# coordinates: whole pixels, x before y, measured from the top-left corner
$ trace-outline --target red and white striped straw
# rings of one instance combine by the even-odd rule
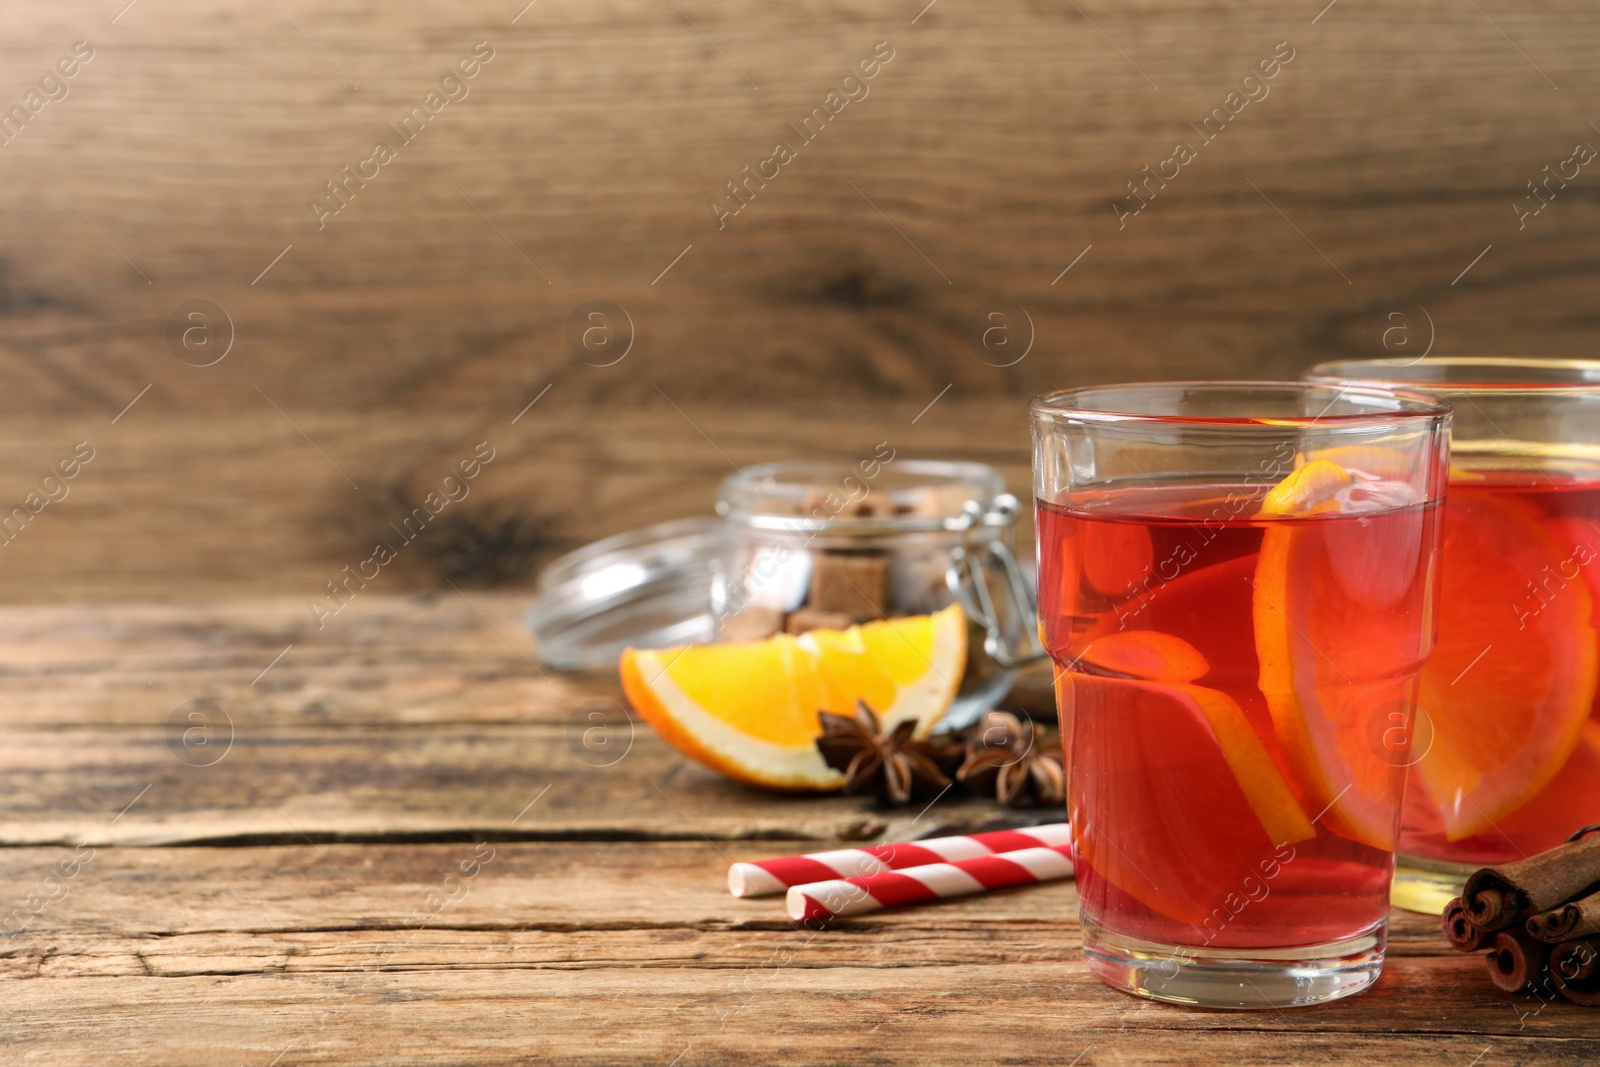
[[[1022,829],[990,832],[833,851],[748,863],[735,863],[729,868],[729,890],[736,898],[780,894],[790,887],[836,879],[875,875],[882,872],[976,858],[1028,849],[1070,845],[1070,828],[1065,822]]]
[[[801,921],[842,916],[978,893],[990,890],[1067,878],[1073,874],[1069,845],[1023,849],[973,858],[791,887],[787,890],[786,909],[792,920]]]

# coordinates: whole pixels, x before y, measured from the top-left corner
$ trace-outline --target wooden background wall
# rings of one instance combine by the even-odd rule
[[[1514,206],[1582,141],[1600,148],[1600,9],[1587,0],[1321,0],[1271,4],[1246,0],[799,0],[473,0],[469,2],[80,0],[0,7],[0,106],[11,107],[81,40],[95,54],[0,152],[0,511],[10,511],[79,440],[97,456],[0,554],[0,599],[192,599],[238,592],[307,597],[378,538],[480,440],[497,458],[384,578],[388,590],[522,582],[549,552],[653,519],[705,512],[728,465],[818,452],[854,457],[889,439],[901,455],[962,455],[999,463],[1020,489],[1026,482],[1025,398],[1058,384],[1160,376],[1289,376],[1322,357],[1433,351],[1591,354],[1597,323],[1600,167],[1585,167],[1520,229]],[[482,40],[495,57],[323,230],[307,204]],[[744,164],[755,165],[882,40],[895,58],[724,230],[707,205]],[[1125,229],[1110,206],[1147,164],[1155,166],[1283,40],[1295,58]],[[624,308],[635,334],[626,358],[603,368],[582,361],[567,342],[573,309],[596,299]],[[234,341],[221,363],[195,368],[174,355],[168,319],[195,299],[226,310]],[[1033,321],[1034,343],[1019,363],[986,351],[968,336],[987,311],[1018,308]]]

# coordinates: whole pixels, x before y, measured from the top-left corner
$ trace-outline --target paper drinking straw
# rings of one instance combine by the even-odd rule
[[[792,920],[801,921],[856,914],[892,907],[929,902],[996,889],[1066,878],[1074,874],[1068,844],[1051,847],[1036,847],[985,856],[792,887],[787,890],[786,909]]]
[[[786,857],[753,863],[735,863],[729,868],[729,890],[736,898],[778,894],[793,886],[958,860],[963,860],[1043,846],[1064,846],[1070,843],[1070,828],[1065,822],[1022,829],[990,832]]]

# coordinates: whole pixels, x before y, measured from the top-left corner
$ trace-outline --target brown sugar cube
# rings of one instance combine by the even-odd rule
[[[801,608],[785,617],[785,631],[792,635],[799,635],[815,629],[823,629],[838,630],[847,628],[857,621],[853,616],[841,613],[828,612],[807,608]]]
[[[877,619],[886,616],[889,597],[889,562],[887,554],[880,552],[844,552],[823,550],[814,554],[807,607],[815,611],[849,615],[858,620]]]
[[[731,642],[763,640],[783,630],[784,614],[776,609],[757,607],[747,607],[738,612],[722,618],[719,629],[719,636],[722,641]]]

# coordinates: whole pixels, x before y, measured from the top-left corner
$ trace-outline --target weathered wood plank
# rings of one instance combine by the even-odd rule
[[[1197,1012],[1146,1003],[1102,987],[1075,962],[927,967],[805,967],[790,963],[717,975],[691,969],[670,982],[658,968],[516,969],[165,978],[49,979],[10,983],[0,1014],[12,1063],[90,1062],[97,1058],[135,1064],[264,1063],[332,1063],[393,1057],[411,1063],[639,1062],[720,1064],[771,1063],[1036,1063],[1143,1064],[1220,1061],[1257,1064],[1447,1058],[1464,1064],[1487,1050],[1523,1064],[1574,1064],[1592,1061],[1600,1045],[1592,1013],[1562,1003],[1512,1005],[1465,980],[1471,960],[1399,960],[1366,995],[1325,1007],[1278,1014]]]
[[[1600,1047],[1600,1018],[1571,1006],[1500,995],[1482,974],[1480,960],[1449,952],[1429,921],[1397,912],[1393,955],[1377,988],[1338,1006],[1274,1015],[1191,1012],[1140,1002],[1102,987],[1082,967],[1072,886],[1065,883],[862,917],[819,932],[783,921],[775,900],[734,901],[723,890],[724,859],[707,845],[503,843],[492,845],[354,846],[97,850],[18,937],[0,943],[0,1024],[12,1062],[89,1059],[112,1040],[176,1063],[202,1062],[222,1049],[251,1063],[293,1047],[292,1062],[332,1062],[355,1054],[344,1034],[362,1034],[368,1058],[389,1042],[414,1041],[419,1062],[499,1063],[533,1052],[591,1063],[676,1054],[692,1043],[700,1062],[727,1063],[757,1048],[771,1062],[875,1062],[876,1041],[893,1040],[884,1060],[1061,1062],[1093,1043],[1092,1063],[1139,1063],[1227,1056],[1247,1063],[1298,1062],[1307,1057],[1347,1062],[1390,1050],[1496,1049],[1530,1063],[1579,1062]],[[73,851],[64,848],[0,850],[0,899],[21,898]],[[208,1033],[209,1052],[185,1039],[195,1027]],[[445,881],[465,861],[478,863],[474,876]],[[584,1037],[597,1029],[618,1043],[595,1045]]]
[[[611,933],[640,935],[618,960],[659,933],[740,934],[759,947],[798,930],[784,915],[779,897],[736,900],[725,891],[728,859],[752,860],[787,854],[794,846],[695,843],[513,842],[495,839],[444,844],[339,844],[222,848],[8,848],[0,851],[0,902],[12,910],[0,911],[0,949],[21,977],[62,964],[76,945],[86,957],[175,946],[196,959],[229,954],[240,939],[256,935],[318,945],[339,959],[369,944],[409,942],[410,935],[482,934],[473,944],[493,944],[493,934],[524,934],[531,949],[546,935],[578,938],[585,944],[602,944]],[[838,960],[870,963],[880,941],[898,943],[905,952],[951,944],[1002,942],[1028,951],[1041,945],[1059,959],[1077,939],[1076,896],[1070,881],[954,900],[932,907],[887,910],[834,923]],[[1449,955],[1435,920],[1397,910],[1391,916],[1391,953],[1406,956]],[[730,960],[756,950],[733,938],[717,950]]]
[[[302,599],[201,602],[173,606],[80,604],[83,614],[64,604],[0,608],[0,676],[6,683],[5,722],[20,726],[153,726],[164,724],[173,707],[200,697],[222,705],[237,729],[295,724],[382,726],[424,722],[565,723],[585,701],[616,689],[612,676],[559,674],[537,666],[532,639],[520,624],[532,593],[453,592],[404,598],[368,592],[320,631]]]
[[[688,404],[627,410],[626,433],[602,433],[607,419],[570,395],[553,391],[512,427],[524,399],[509,397],[503,409],[483,417],[428,413],[365,416],[292,411],[294,426],[271,410],[222,418],[144,410],[149,397],[112,427],[105,418],[17,418],[0,441],[0,515],[8,515],[77,442],[88,441],[96,456],[66,487],[68,493],[0,542],[0,598],[8,602],[124,600],[183,602],[224,597],[288,597],[305,604],[388,542],[398,555],[362,593],[362,597],[430,589],[452,593],[444,577],[464,587],[524,583],[553,552],[656,521],[712,513],[717,485],[738,465],[813,455],[855,462],[887,440],[898,457],[968,458],[999,465],[1014,490],[1026,497],[1030,483],[1025,403],[1012,399],[961,403],[949,395],[911,425],[938,390],[887,405],[833,405],[828,412],[787,420],[775,439],[771,414]],[[495,451],[458,503],[449,504],[408,545],[397,529],[482,442]]]
[[[976,823],[1001,814],[993,804],[950,796],[940,801],[913,832],[917,810],[886,811],[867,798],[783,798],[728,782],[682,759],[630,714],[614,677],[543,674],[528,658],[532,643],[517,621],[528,600],[523,595],[476,593],[420,598],[362,597],[333,625],[318,633],[301,605],[280,600],[217,605],[88,607],[85,618],[67,606],[0,610],[0,669],[7,681],[0,767],[12,787],[0,801],[0,843],[140,843],[465,837],[479,832],[545,837],[865,839]],[[548,786],[548,796],[522,819],[523,808]]]
[[[480,832],[542,836],[871,838],[911,822],[916,811],[884,812],[866,798],[785,799],[729,783],[685,761],[630,715],[614,678],[544,675],[527,658],[532,643],[516,621],[527,600],[511,593],[404,600],[375,596],[354,602],[347,617],[318,635],[301,605],[279,601],[162,608],[90,608],[88,621],[69,608],[14,608],[0,614],[13,641],[0,643],[8,684],[0,763],[12,787],[0,804],[0,842],[164,843],[198,841],[465,836]],[[993,818],[995,806],[952,798],[941,801],[924,826]],[[549,795],[522,820],[522,809],[548,786]]]
[[[858,923],[800,943],[793,930],[742,929],[736,933],[690,928],[623,929],[612,920],[566,931],[505,925],[487,931],[436,923],[432,929],[409,929],[400,916],[393,931],[225,932],[118,938],[87,933],[56,934],[8,949],[0,959],[0,979],[49,979],[145,976],[184,977],[272,973],[289,976],[375,971],[643,968],[718,970],[760,968],[805,948],[795,966],[930,967],[1082,962],[1076,926],[1065,922],[1059,896],[1031,901],[1034,908],[1050,905],[1050,916],[1001,926],[965,912],[946,917],[913,916],[914,923],[875,931],[868,938]],[[1480,959],[1472,957],[1451,982],[1490,984]],[[1439,957],[1437,951],[1418,957],[1394,951],[1389,965],[1405,976],[1416,973],[1409,960]]]
[[[1262,2],[1058,8],[1011,0],[978,8],[883,5],[823,2],[761,7],[707,0],[690,13],[715,49],[674,11],[643,2],[544,3],[511,25],[515,3],[311,6],[196,12],[175,0],[148,0],[112,25],[99,5],[13,6],[0,24],[15,95],[75,39],[92,38],[100,54],[5,150],[17,177],[0,197],[5,213],[7,410],[116,410],[154,377],[153,409],[260,408],[251,380],[292,410],[455,406],[481,411],[554,380],[587,397],[658,402],[655,391],[728,401],[929,396],[953,380],[962,391],[1022,394],[1063,376],[1292,373],[1308,358],[1376,348],[1388,312],[1429,308],[1445,346],[1587,353],[1597,204],[1580,178],[1521,232],[1511,208],[1531,179],[1589,135],[1585,104],[1600,88],[1590,56],[1600,30],[1592,5],[1554,0],[1484,10],[1432,2],[1399,9],[1347,0],[1325,17]],[[321,230],[307,205],[479,39],[493,43],[495,60]],[[720,231],[707,203],[770,151],[880,39],[897,49],[870,89]],[[1153,166],[1286,38],[1296,59],[1122,231],[1110,203]],[[208,376],[165,358],[164,320],[182,299],[217,299],[237,322],[239,351]],[[580,302],[600,296],[627,307],[639,328],[638,363],[603,373],[565,355],[565,320]],[[1043,342],[1025,363],[999,370],[976,359],[961,330],[980,304],[1027,305]],[[1253,180],[1350,279],[1349,286],[1252,188]],[[1498,247],[1460,286],[1450,281],[1490,241]],[[1096,250],[1058,285],[1050,282],[1090,242]],[[81,220],[62,194],[95,221],[127,260]],[[650,282],[691,242],[695,249],[655,287]],[[256,285],[250,283],[290,243],[295,248]]]
[[[1511,206],[1589,130],[1600,14],[1576,0],[1537,0],[1511,10],[1430,3],[1399,9],[1347,0],[1318,20],[1262,2],[1063,9],[1016,1],[927,11],[818,0],[765,8],[706,0],[690,16],[761,88],[758,93],[677,14],[656,4],[545,2],[513,24],[498,0],[393,9],[377,3],[195,12],[174,0],[146,0],[112,24],[97,3],[79,2],[0,11],[0,55],[9,71],[42,73],[76,39],[93,41],[98,57],[3,150],[13,179],[0,190],[0,358],[8,432],[0,447],[0,504],[9,509],[76,440],[101,449],[66,501],[49,506],[0,566],[0,599],[55,600],[47,576],[70,597],[179,600],[247,592],[306,596],[367,551],[412,498],[478,439],[504,443],[509,458],[387,577],[397,588],[444,587],[440,575],[505,583],[543,551],[656,518],[703,512],[724,463],[672,403],[738,462],[850,449],[887,437],[910,452],[1001,458],[1017,476],[1026,470],[1020,401],[1055,384],[1132,377],[1292,375],[1317,357],[1376,353],[1400,313],[1410,348],[1589,354],[1599,204],[1586,170],[1520,231]],[[499,50],[466,99],[450,106],[321,232],[306,203],[478,39]],[[722,231],[705,206],[882,39],[899,52],[856,103]],[[1297,57],[1141,214],[1119,231],[1110,203],[1239,84],[1244,71],[1287,38]],[[236,348],[215,367],[188,367],[168,352],[167,320],[183,300],[215,299],[234,319]],[[627,308],[639,342],[618,366],[588,366],[568,351],[567,321],[580,303],[600,297]],[[1027,308],[1038,338],[1024,361],[997,368],[966,337],[977,312],[1005,304]],[[296,425],[362,489],[356,492],[295,430]],[[948,385],[929,417],[906,424]]]
[[[0,729],[0,770],[12,788],[0,802],[0,843],[155,844],[311,840],[433,840],[489,833],[536,838],[751,839],[870,840],[916,819],[917,810],[884,811],[871,798],[831,796],[793,798],[740,786],[685,761],[641,724],[625,757],[610,766],[595,766],[581,739],[585,723],[555,726],[439,725],[413,730],[362,727],[235,730],[230,750],[214,765],[194,766],[184,760],[209,760],[227,736],[214,730],[207,745],[177,752],[185,727],[113,731],[86,729]],[[1002,814],[994,802],[951,795],[930,813],[923,826],[970,825]]]
[[[1224,1057],[1248,1064],[1423,1048],[1501,1049],[1528,1062],[1580,1062],[1600,1045],[1591,1015],[1492,993],[1475,960],[1446,953],[1431,920],[1397,913],[1392,962],[1381,987],[1349,1004],[1267,1020],[1170,1011],[1111,993],[1087,977],[1078,956],[1073,887],[1062,884],[868,917],[819,934],[794,929],[772,901],[732,901],[721,888],[729,855],[756,858],[847,838],[900,837],[994,814],[989,805],[943,801],[922,817],[839,797],[800,802],[742,789],[681,762],[642,727],[622,761],[596,768],[569,738],[561,700],[615,697],[609,678],[541,680],[521,657],[517,594],[479,594],[471,605],[458,598],[358,600],[345,626],[271,669],[277,690],[232,678],[242,653],[297,634],[286,601],[187,607],[89,607],[101,628],[151,680],[92,646],[104,639],[75,612],[52,607],[8,609],[0,625],[17,635],[4,666],[15,693],[0,749],[10,793],[0,809],[0,840],[94,842],[94,856],[63,884],[59,866],[84,852],[66,848],[0,848],[0,899],[14,902],[1,923],[20,933],[0,947],[0,973],[27,995],[0,999],[0,1030],[16,1063],[104,1059],[108,1041],[151,1052],[149,1062],[205,1062],[223,1051],[259,1061],[334,1062],[394,1045],[419,1062],[513,1062],[534,1053],[608,1063],[697,1049],[702,1062],[872,1060],[861,1034],[894,1034],[894,1056],[959,1063],[997,1054],[992,1038],[979,1053],[971,1028],[1004,1019],[1004,1054],[1021,1062],[1060,1061],[1063,1040],[1102,1063]],[[211,767],[179,761],[163,718],[117,708],[146,689],[171,697],[193,679],[237,711],[235,745]],[[478,721],[452,721],[483,680],[494,702],[538,692],[526,715],[486,706]],[[286,841],[279,847],[107,848],[103,842],[234,840]],[[620,836],[682,839],[623,844],[508,841],[516,836]],[[615,1027],[613,1004],[624,1003],[634,1038],[597,1046],[586,1034]],[[341,844],[351,837],[452,838],[437,844]],[[445,879],[486,852],[494,856],[470,882]],[[317,691],[347,694],[337,713],[317,710]],[[830,1023],[801,1033],[784,1020],[821,1014]],[[142,1003],[138,1015],[108,1005]]]

